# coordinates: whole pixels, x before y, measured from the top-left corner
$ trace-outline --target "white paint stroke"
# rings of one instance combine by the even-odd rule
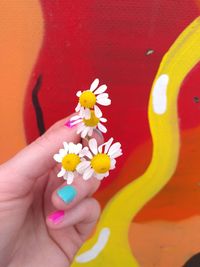
[[[102,250],[103,250],[107,243],[110,235],[110,229],[105,227],[106,228],[103,228],[99,234],[97,242],[94,245],[91,249],[81,254],[75,258],[75,261],[79,263],[83,263],[88,262],[96,258]]]
[[[155,113],[160,115],[165,113],[167,108],[167,88],[169,80],[169,76],[165,74],[162,74],[157,80],[155,83],[153,90],[152,97],[153,95],[153,109]]]

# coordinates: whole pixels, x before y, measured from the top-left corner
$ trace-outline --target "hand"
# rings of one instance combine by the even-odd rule
[[[0,166],[0,266],[3,267],[56,267],[66,267],[70,265],[76,253],[91,233],[98,219],[100,212],[100,207],[97,201],[90,196],[99,188],[99,181],[95,178],[85,181],[80,177],[76,177],[72,185],[68,187],[62,178],[57,178],[58,167],[52,157],[62,146],[63,141],[76,143],[81,142],[80,136],[76,135],[76,127],[70,129],[63,125],[67,120],[61,120],[53,126],[41,137],[21,151],[9,161]],[[103,141],[98,134],[95,137],[99,143]]]

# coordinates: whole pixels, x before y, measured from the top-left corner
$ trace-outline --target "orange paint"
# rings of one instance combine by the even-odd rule
[[[194,0],[194,1],[199,9],[200,9],[200,0]]]
[[[176,172],[170,181],[162,191],[153,199],[148,203],[140,213],[136,216],[135,221],[142,221],[159,219],[168,220],[179,220],[187,218],[194,215],[200,214],[199,204],[200,202],[200,176],[197,174],[200,174],[199,164],[200,152],[200,127],[195,129],[191,129],[181,133],[181,145],[180,156]]]
[[[188,130],[180,133],[181,135],[181,145],[180,156],[176,172],[170,181],[161,192],[148,203],[138,214],[133,221],[140,222],[154,220],[181,220],[194,215],[200,214],[199,204],[200,202],[200,174],[199,162],[200,156],[200,127]],[[151,157],[152,145],[150,140],[143,145],[137,148],[126,161],[122,170],[119,174],[119,177],[123,177],[123,179],[117,179],[109,186],[102,191],[97,192],[96,196],[103,207],[108,200],[119,190],[134,179],[135,179],[143,173],[149,164]]]
[[[194,216],[194,217],[181,221],[177,222],[173,222],[155,221],[141,224],[137,223],[132,223],[130,227],[129,236],[129,240],[132,251],[134,255],[137,259],[141,267],[175,267],[182,266],[195,254],[199,253],[200,249],[200,216]]]
[[[23,121],[23,111],[24,97],[27,85],[41,46],[43,38],[43,22],[40,4],[39,1],[30,0],[10,1],[5,1],[0,2],[0,65],[0,84],[1,88],[0,93],[0,123],[1,127],[0,140],[0,162],[3,162],[15,153],[20,149],[25,146],[25,139]]]

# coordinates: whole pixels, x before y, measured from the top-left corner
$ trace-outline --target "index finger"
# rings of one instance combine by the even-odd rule
[[[5,173],[10,172],[10,170],[14,171],[15,176],[17,176],[17,181],[23,183],[30,182],[30,180],[33,180],[44,174],[54,167],[56,163],[53,158],[53,156],[59,149],[62,145],[62,141],[78,143],[81,139],[80,136],[76,134],[77,126],[70,128],[65,126],[66,119],[65,119],[60,121],[54,125],[44,134],[17,154],[12,159],[5,163],[2,167]],[[14,178],[8,175],[6,179],[12,179]],[[71,118],[69,117],[67,119],[68,120]]]

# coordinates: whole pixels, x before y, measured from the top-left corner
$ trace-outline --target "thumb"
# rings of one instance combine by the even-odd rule
[[[76,143],[80,142],[80,136],[76,134],[77,126],[71,127],[73,128],[68,128],[65,123],[66,119],[60,121],[55,124],[43,135],[37,139],[32,143],[22,150],[11,159],[7,162],[2,165],[0,169],[0,184],[4,185],[4,190],[7,184],[9,189],[10,194],[11,187],[10,185],[14,183],[15,190],[15,194],[19,195],[19,190],[23,191],[23,195],[24,194],[28,193],[32,187],[36,179],[41,176],[48,173],[56,164],[52,156],[59,150],[62,145],[63,141]],[[70,120],[69,116],[66,121]]]

